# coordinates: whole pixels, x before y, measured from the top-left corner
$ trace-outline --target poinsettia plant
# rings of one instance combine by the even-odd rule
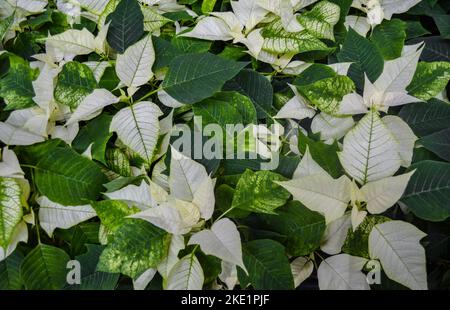
[[[446,95],[450,78],[450,2],[435,0],[90,0],[0,0],[0,289],[157,289],[180,290],[221,289],[294,289],[298,288],[343,289],[437,289],[450,288],[450,104]]]

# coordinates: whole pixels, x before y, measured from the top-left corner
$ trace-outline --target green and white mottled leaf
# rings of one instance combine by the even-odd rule
[[[421,99],[425,101],[435,97],[444,90],[448,83],[450,79],[450,62],[433,62],[429,63],[425,62],[419,62],[413,79],[411,83],[407,88],[410,94],[417,98]]]
[[[170,242],[170,235],[164,231],[144,221],[136,219],[128,219],[115,231],[114,238],[103,252],[96,270],[113,273],[121,273],[132,278],[136,278],[150,268],[155,268],[167,255]]]
[[[92,72],[89,67],[81,63],[74,61],[72,61],[65,64],[59,74],[54,92],[55,101],[68,106],[74,109],[78,107],[83,100],[97,88],[97,82]]]
[[[144,31],[148,31],[148,32],[152,33],[158,30],[163,26],[171,21],[171,20],[159,14],[154,10],[150,7],[146,6],[142,6],[141,9],[144,17],[143,21],[144,23]]]
[[[284,28],[281,20],[277,20],[263,29],[261,33],[264,40],[262,48],[266,52],[278,54],[288,54],[286,53],[294,54],[312,51],[329,51],[328,46],[306,30],[303,30],[299,32],[287,32]]]
[[[277,184],[277,181],[281,181],[285,180],[283,177],[271,171],[260,171],[254,172],[250,170],[246,170],[239,179],[232,202],[232,208],[240,209],[258,213],[275,214],[275,210],[285,204],[290,195],[287,191]]]
[[[379,259],[384,271],[389,278],[397,282],[414,290],[419,290],[428,289],[427,280],[425,251],[419,241],[427,235],[411,224],[401,221],[389,221],[375,226],[372,230],[369,237],[369,254],[372,259]]]
[[[9,246],[5,249],[2,247],[0,247],[0,262],[4,260],[6,258],[13,253],[17,246],[20,242],[27,242],[28,238],[28,229],[26,224],[23,220],[16,226],[15,231],[14,231],[10,241]]]
[[[143,101],[121,110],[114,116],[110,126],[110,131],[117,133],[120,140],[132,150],[141,156],[147,163],[151,163],[154,152],[157,144],[159,133],[159,122],[158,118],[163,114],[157,105],[148,101]]]
[[[334,35],[333,28],[338,22],[340,18],[340,7],[332,2],[322,1],[317,4],[311,10],[301,14],[297,18],[300,24],[308,31],[314,35],[319,38],[334,40]]]
[[[0,180],[0,245],[4,250],[8,248],[15,230],[22,218],[23,213],[22,206],[22,190],[19,183],[15,179],[9,178],[5,178],[1,177]]]

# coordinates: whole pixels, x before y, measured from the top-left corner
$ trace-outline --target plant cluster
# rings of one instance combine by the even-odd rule
[[[307,288],[334,289],[450,289],[450,104],[446,96],[450,77],[450,2],[441,0],[4,0],[0,4],[0,289],[283,289]]]

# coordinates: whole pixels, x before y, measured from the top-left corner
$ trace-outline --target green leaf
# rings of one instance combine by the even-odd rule
[[[224,85],[224,90],[235,90],[249,97],[254,103],[257,113],[258,119],[266,118],[271,115],[270,112],[272,108],[273,98],[273,88],[269,80],[261,74],[253,70],[245,69]]]
[[[353,256],[363,257],[369,259],[370,259],[368,246],[368,242],[370,233],[375,225],[388,221],[390,221],[390,219],[386,217],[378,215],[371,215],[366,217],[362,223],[358,227],[355,231],[349,229],[348,233],[343,246],[342,249],[343,252]]]
[[[339,113],[340,105],[344,96],[355,90],[355,85],[351,79],[346,76],[336,75],[335,77],[323,79],[308,85],[297,87],[301,95],[314,105],[324,112],[331,115],[335,115]]]
[[[376,26],[373,31],[371,36],[371,40],[375,45],[383,56],[385,60],[392,60],[401,56],[401,55],[406,37],[406,24],[402,20],[396,19],[390,20],[384,20],[381,24]]]
[[[12,14],[12,15],[8,17],[1,20],[0,21],[0,42],[4,40],[3,39],[5,35],[8,31],[14,20],[14,14]]]
[[[107,273],[95,270],[100,256],[104,248],[104,247],[97,245],[90,244],[86,244],[87,250],[85,254],[80,255],[76,257],[76,260],[80,262],[81,270],[81,280],[79,285],[76,284],[67,286],[68,289],[77,290],[114,290],[117,285],[120,275],[118,274]]]
[[[0,247],[6,250],[10,242],[15,229],[17,225],[21,221],[23,213],[22,206],[22,190],[19,184],[16,179],[10,178],[6,178],[0,177]]]
[[[307,136],[305,136],[300,130],[298,133],[298,146],[301,153],[303,154],[306,152],[306,148],[308,145],[311,155],[318,164],[324,169],[334,178],[340,177],[343,173],[343,169],[338,157],[336,153],[340,150],[336,141],[330,145],[325,143],[321,141],[315,141]]]
[[[433,98],[445,89],[450,79],[450,62],[433,62],[429,63],[425,62],[419,62],[417,69],[411,84],[407,87],[407,91],[412,95],[418,98],[426,101]]]
[[[135,213],[140,210],[136,208],[129,208],[125,202],[116,200],[104,200],[106,201],[96,202],[92,203],[92,206],[96,212],[102,223],[106,228],[112,232],[115,232],[121,226],[125,223],[126,217]]]
[[[141,38],[144,33],[144,17],[139,4],[136,0],[121,0],[115,9],[106,19],[106,23],[111,22],[108,29],[107,40],[110,46],[120,53],[124,53],[127,48],[137,42]]]
[[[220,91],[225,82],[234,77],[248,63],[230,61],[209,53],[202,53],[200,54],[185,54],[175,58],[171,61],[169,71],[164,80],[162,87],[168,94],[180,102],[188,104],[193,104],[211,96],[217,92]]]
[[[420,37],[426,35],[431,33],[423,27],[420,21],[405,21],[406,23],[406,38],[407,40]]]
[[[409,182],[401,201],[408,206],[411,211],[419,218],[430,221],[443,221],[450,216],[450,164],[441,162],[431,161],[422,161],[411,166],[409,170],[416,170]]]
[[[212,124],[219,124],[225,132],[233,138],[233,132],[227,132],[226,126],[232,124],[243,124],[245,125],[253,123],[257,123],[256,115],[256,111],[251,100],[247,97],[237,92],[219,92],[213,96],[198,103],[193,106],[193,111],[196,116],[201,116],[202,118],[203,125]]]
[[[96,200],[103,188],[102,184],[106,183],[107,179],[96,164],[80,155],[68,148],[57,147],[51,150],[36,164],[35,175],[35,181],[38,189],[41,194],[46,196],[53,201],[65,205],[82,205],[91,200]]]
[[[73,148],[80,153],[84,152],[92,143],[91,152],[92,158],[106,165],[105,156],[105,152],[107,144],[112,135],[109,130],[110,124],[112,120],[112,116],[107,114],[103,114],[89,122],[84,126],[80,130],[77,136],[72,143]]]
[[[293,256],[304,256],[310,254],[320,247],[321,241],[326,228],[325,219],[320,213],[312,211],[304,206],[299,201],[292,201],[277,210],[278,215],[261,215],[268,229],[286,236],[286,249],[289,254]]]
[[[358,34],[357,32],[350,28],[341,50],[337,55],[339,62],[350,62],[354,63],[350,67],[348,74],[356,84],[358,90],[362,90],[364,85],[364,72],[370,80],[370,81],[375,82],[375,81],[383,71],[384,63],[383,57],[375,45],[367,39]]]
[[[399,115],[411,128],[415,134],[422,136],[428,135],[442,130],[448,128],[448,124],[450,123],[450,104],[446,102],[436,99],[432,99],[428,102],[421,102],[405,105],[400,112]]]
[[[61,72],[59,73],[54,93],[55,100],[62,104],[66,105],[72,108],[76,108],[86,96],[93,92],[94,89],[98,87],[93,73],[89,67],[76,61],[71,61],[64,65]]]
[[[433,36],[424,38],[422,37],[413,39],[408,42],[408,44],[415,44],[423,42],[425,45],[424,49],[421,55],[421,60],[429,62],[442,61],[450,61],[450,41],[444,39],[439,36]]]
[[[217,0],[205,0],[201,2],[203,3],[202,4],[201,9],[202,13],[206,14],[212,12],[214,10],[214,6],[215,6]]]
[[[437,155],[446,161],[450,162],[450,128],[432,134],[428,136],[423,137],[420,142],[423,146]]]
[[[31,290],[57,290],[63,288],[66,283],[66,277],[69,269],[66,269],[67,263],[70,259],[66,252],[58,248],[44,244],[40,244],[28,254],[23,261],[20,268],[20,273],[26,289]]]
[[[148,269],[157,267],[162,260],[167,256],[171,237],[168,233],[160,229],[145,221],[137,219],[128,219],[115,233],[113,241],[109,243],[107,247],[101,255],[97,269],[99,271],[114,273],[121,273],[129,276],[134,279]]]
[[[10,67],[10,70],[7,75],[0,80],[0,97],[4,98],[6,105],[6,110],[11,110],[28,108],[36,105],[32,99],[35,95],[32,84],[32,81],[37,77],[36,72],[38,71],[31,69],[27,64],[19,63]]]
[[[312,10],[301,14],[297,18],[300,24],[310,33],[318,38],[334,40],[334,32],[333,34],[334,26],[339,22],[340,16],[340,7],[333,3],[326,1],[322,1],[315,5]]]
[[[284,252],[284,247],[277,242],[267,239],[262,239],[248,242],[243,245],[243,260],[248,272],[248,276],[238,267],[238,274],[239,282],[243,288],[246,284],[250,284],[257,290],[287,290],[294,289],[294,283],[292,274],[288,259]]]
[[[20,276],[20,266],[24,258],[20,251],[17,250],[0,262],[0,290],[18,290],[22,289],[23,285],[22,280]]]
[[[450,15],[442,14],[437,14],[432,16],[436,25],[438,28],[441,35],[444,39],[449,39],[450,37]]]
[[[303,30],[299,32],[286,32],[280,19],[277,19],[268,26],[264,27],[261,33],[264,39],[263,50],[270,53],[279,54],[294,54],[312,51],[332,51],[329,47],[315,36],[308,32],[308,30]]]
[[[285,204],[290,195],[291,194],[273,181],[284,181],[285,178],[271,171],[260,171],[254,172],[250,170],[246,170],[242,175],[238,182],[232,204],[232,208],[236,208],[250,211],[258,213],[276,214],[274,210]]]

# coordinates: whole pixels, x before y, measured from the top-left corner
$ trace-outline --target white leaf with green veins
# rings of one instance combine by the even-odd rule
[[[156,147],[159,135],[159,122],[158,118],[163,114],[157,105],[148,101],[143,101],[121,110],[113,117],[110,127],[111,132],[116,132],[120,140],[127,146],[142,157],[147,163],[151,163],[154,151]]]
[[[1,177],[0,180],[0,245],[3,249],[7,249],[11,241],[12,237],[17,225],[18,225],[22,218],[23,213],[22,206],[22,190],[20,185],[15,179],[11,178],[5,178]]]
[[[106,68],[111,67],[111,64],[107,61],[99,61],[101,62],[95,61],[89,61],[87,62],[83,62],[83,64],[87,65],[92,71],[97,82],[100,82],[100,80],[104,73],[106,69]]]
[[[367,210],[372,214],[380,214],[384,212],[395,204],[402,196],[414,171],[408,173],[393,177],[389,177],[376,181],[368,183],[361,188],[361,192],[367,204]]]
[[[153,198],[151,192],[150,186],[144,181],[138,186],[131,184],[116,191],[104,193],[105,196],[112,200],[120,200],[126,202],[130,207],[135,206],[143,210],[147,209],[147,208],[156,206],[156,203]]]
[[[207,16],[209,17],[202,18],[196,25],[192,31],[181,34],[180,36],[185,37],[189,37],[201,39],[205,40],[218,41],[228,41],[233,39],[233,36],[230,34],[231,30],[225,21],[220,18],[212,16]]]
[[[39,142],[43,142],[45,139],[41,136],[30,132],[26,130],[19,127],[13,126],[9,124],[4,122],[0,122],[0,141],[7,145],[31,145]]]
[[[231,1],[231,5],[234,13],[240,22],[245,28],[246,33],[248,33],[258,24],[264,19],[268,12],[268,11],[263,8],[257,4],[258,0],[240,0],[238,1]]]
[[[371,290],[366,279],[366,275],[361,272],[362,269],[368,260],[364,258],[353,256],[346,254],[341,254],[339,255],[332,256],[322,261],[317,271],[319,283],[319,288],[322,290]]]
[[[291,268],[294,279],[294,284],[296,288],[302,284],[305,280],[309,278],[313,271],[314,267],[312,260],[310,260],[304,257],[299,257],[297,258],[291,262]]]
[[[314,175],[328,175],[328,174],[312,157],[309,150],[309,146],[307,146],[304,154],[301,160],[301,161],[294,172],[293,177],[293,179]]]
[[[384,271],[389,278],[413,290],[427,290],[427,277],[425,251],[419,241],[427,235],[408,222],[398,221],[389,221],[374,226],[369,236],[369,253],[371,259],[379,259]]]
[[[274,118],[283,119],[294,119],[301,120],[307,118],[312,118],[316,113],[315,109],[309,106],[307,102],[299,93],[296,87],[292,85],[289,85],[291,89],[294,93],[294,97],[289,100],[278,112]]]
[[[339,218],[344,214],[350,200],[350,186],[351,182],[345,175],[338,179],[333,179],[331,176],[322,174],[316,174],[284,182],[275,182],[290,192],[293,196],[294,200],[298,200],[311,210],[321,213],[325,218],[327,224]]]
[[[171,270],[174,266],[179,260],[178,256],[179,252],[185,248],[184,237],[180,235],[173,235],[171,239],[171,243],[169,247],[169,252],[166,258],[158,265],[157,269],[159,273],[163,278],[163,279],[167,279]]]
[[[39,221],[42,228],[51,238],[56,228],[68,229],[92,218],[96,216],[96,212],[90,205],[78,206],[65,206],[54,202],[50,200],[46,196],[42,196],[36,199],[36,201],[39,205]]]
[[[83,99],[69,119],[66,124],[67,125],[82,121],[87,121],[92,119],[97,116],[101,113],[102,109],[112,104],[119,102],[119,98],[115,96],[109,91],[105,89],[95,89],[93,92]]]
[[[11,240],[8,247],[5,250],[4,248],[0,246],[0,262],[13,253],[17,246],[19,242],[27,242],[28,240],[28,229],[26,223],[22,220],[15,228],[15,229],[12,235]]]
[[[14,151],[8,149],[8,147],[4,147],[2,151],[0,153],[0,177],[13,178],[24,178],[24,173],[20,166],[20,164]]]
[[[397,116],[392,115],[388,115],[382,118],[383,123],[387,126],[394,138],[399,144],[399,154],[402,161],[401,165],[404,167],[409,167],[411,164],[414,148],[415,143],[418,139],[417,137],[407,123]]]
[[[368,22],[366,17],[360,16],[355,16],[351,15],[346,17],[344,25],[346,26],[347,30],[351,28],[357,32],[359,34],[365,38],[367,34],[371,28],[371,26]]]
[[[96,51],[97,44],[94,35],[89,31],[85,28],[81,29],[83,30],[69,29],[62,33],[51,36],[46,39],[46,42],[51,46],[60,50],[65,53],[73,54],[78,55],[86,55]]]
[[[223,218],[213,224],[210,230],[206,229],[192,235],[189,241],[189,245],[198,244],[203,252],[208,255],[213,255],[223,260],[236,265],[246,271],[242,258],[241,238],[236,226],[232,221],[226,218]]]
[[[185,256],[176,263],[170,272],[167,280],[166,289],[171,290],[201,290],[203,286],[204,280],[204,275],[203,270],[198,260],[195,255],[192,253]]]
[[[352,117],[336,117],[323,112],[315,116],[311,124],[311,129],[314,134],[320,133],[320,139],[326,141],[332,139],[336,139],[338,140],[344,136],[355,124]]]
[[[155,268],[150,268],[137,277],[137,279],[133,279],[133,286],[134,290],[145,290],[145,289],[150,282],[151,282],[155,275],[156,275],[157,271]]]
[[[195,192],[200,189],[205,179],[209,178],[209,177],[204,166],[189,158],[179,152],[173,147],[171,147],[171,157],[169,182],[171,195],[175,198],[187,201],[193,201]]]
[[[44,9],[48,4],[48,0],[16,0],[14,1],[17,7],[22,9],[30,13],[39,13],[43,11],[44,11]]]
[[[322,238],[321,250],[326,253],[330,255],[334,255],[340,253],[346,239],[349,230],[352,225],[350,215],[346,213],[345,215],[333,221],[327,225],[326,230]]]
[[[174,235],[182,235],[190,232],[193,226],[196,225],[200,218],[200,214],[198,208],[194,204],[176,199],[168,199],[170,200],[155,207],[149,208],[141,212],[131,215],[130,218],[138,218],[147,221],[156,226]]]
[[[354,128],[345,136],[343,144],[343,151],[338,153],[340,161],[346,172],[361,184],[378,180],[391,176],[400,168],[401,160],[399,153],[399,145],[392,135],[390,131],[381,119],[377,111],[372,110],[364,116]]]
[[[155,60],[155,52],[153,46],[151,35],[148,35],[131,46],[127,48],[123,54],[118,54],[116,64],[116,73],[122,83],[131,88],[136,88],[148,82],[153,76],[152,67]]]

